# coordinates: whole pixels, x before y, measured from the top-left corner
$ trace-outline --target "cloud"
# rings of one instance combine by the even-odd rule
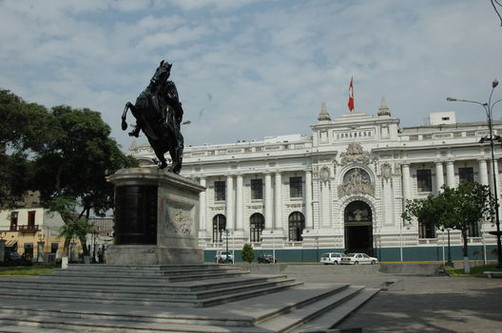
[[[310,125],[316,122],[322,101],[326,102],[332,118],[346,114],[348,82],[353,75],[355,82],[356,111],[376,114],[382,97],[386,97],[393,116],[400,117],[402,126],[422,125],[430,112],[455,109],[459,121],[484,120],[484,114],[470,106],[445,103],[445,96],[474,99],[486,99],[493,78],[502,76],[499,58],[502,50],[502,34],[496,16],[489,4],[464,0],[406,2],[395,0],[338,2],[325,0],[305,1],[193,1],[187,0],[155,1],[44,1],[0,2],[0,87],[11,90],[27,100],[50,106],[66,104],[76,107],[89,107],[100,112],[113,129],[113,135],[126,148],[132,141],[119,127],[118,119],[126,101],[133,101],[148,82],[160,60],[165,59],[174,63],[171,79],[177,84],[185,111],[185,119],[193,122],[184,127],[186,142],[192,144],[233,142],[243,139],[250,140],[278,134],[310,134]]]

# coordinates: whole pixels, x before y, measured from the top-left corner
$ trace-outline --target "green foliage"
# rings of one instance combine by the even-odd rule
[[[53,272],[54,267],[44,266],[46,267],[34,266],[25,267],[19,266],[14,267],[0,267],[0,276],[14,276],[18,277],[29,276],[36,276],[42,274],[49,274]]]
[[[250,263],[254,260],[255,256],[255,253],[253,249],[252,245],[248,244],[244,244],[241,254],[243,261],[248,261],[246,262]]]
[[[17,96],[6,90],[0,90],[0,203],[0,207],[13,207],[19,202],[25,192],[33,186],[30,183],[32,171],[31,159],[44,148],[45,143],[49,141],[60,133],[54,127],[54,120],[46,108],[40,105],[27,103]]]
[[[67,106],[59,106],[52,109],[52,113],[61,129],[61,135],[53,139],[39,155],[34,164],[35,173],[34,178],[40,189],[42,201],[47,202],[58,196],[67,196],[79,198],[82,209],[81,215],[89,216],[91,209],[98,215],[113,207],[113,186],[106,181],[106,177],[120,168],[134,165],[133,160],[122,154],[117,143],[109,137],[111,131],[109,126],[103,122],[99,113],[88,109],[73,109]]]
[[[478,223],[482,220],[492,218],[494,210],[494,200],[490,193],[489,187],[475,182],[461,182],[457,188],[451,188],[446,185],[442,187],[442,191],[435,195],[430,195],[424,199],[407,200],[405,211],[401,216],[406,220],[411,221],[415,216],[420,223],[431,224],[439,228],[449,228],[461,230],[464,243],[463,251],[466,258],[467,256],[467,237],[470,224]]]
[[[60,236],[65,237],[64,248],[65,253],[68,253],[69,245],[72,239],[76,239],[80,240],[82,246],[85,254],[87,255],[86,236],[91,230],[91,226],[87,223],[87,219],[79,218],[76,212],[76,199],[65,197],[58,197],[49,202],[49,210],[51,211],[58,212],[61,216],[65,224],[60,228]]]
[[[483,265],[481,266],[475,266],[470,268],[470,273],[468,274],[464,273],[464,269],[456,269],[452,267],[445,267],[448,273],[453,276],[487,276],[482,272],[489,271],[498,271],[502,272],[502,268],[497,268],[496,266],[492,265]]]

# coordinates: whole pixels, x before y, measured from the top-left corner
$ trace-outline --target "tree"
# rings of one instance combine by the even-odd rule
[[[60,134],[54,127],[54,119],[45,107],[32,103],[28,103],[12,93],[6,90],[0,90],[0,121],[2,125],[0,128],[0,207],[13,207],[21,200],[24,193],[31,188],[30,180],[31,178],[31,160],[44,146],[44,144]]]
[[[73,109],[67,106],[59,106],[52,109],[52,114],[56,120],[57,127],[60,134],[57,138],[53,138],[38,155],[34,162],[34,180],[41,193],[42,202],[48,202],[60,196],[75,198],[81,208],[79,216],[89,217],[91,210],[100,216],[113,207],[113,185],[106,181],[106,177],[112,174],[118,169],[138,165],[134,158],[123,155],[114,139],[110,138],[111,129],[102,119],[99,113],[88,109]]]
[[[86,219],[79,218],[75,213],[76,209],[76,200],[72,198],[63,197],[59,197],[52,200],[49,204],[49,210],[59,213],[66,224],[61,227],[60,236],[65,237],[64,246],[64,253],[69,254],[69,245],[72,239],[78,239],[82,246],[85,254],[87,254],[86,235],[91,231],[91,227],[88,223]]]
[[[451,188],[445,185],[437,195],[430,195],[424,199],[407,200],[405,211],[401,216],[406,220],[411,221],[413,216],[421,223],[433,225],[439,228],[450,228],[460,230],[463,241],[464,271],[469,272],[468,255],[468,239],[470,227],[480,222],[481,220],[490,218],[493,214],[495,205],[488,186],[480,184],[476,182],[467,182],[463,181],[457,188]]]
[[[86,252],[85,239],[81,234],[85,229],[81,217],[89,218],[91,210],[97,215],[102,215],[113,206],[113,185],[106,181],[106,177],[121,168],[136,166],[138,162],[133,158],[123,154],[115,140],[110,137],[111,129],[102,119],[99,113],[86,108],[82,109],[73,109],[68,106],[58,106],[49,110],[40,105],[27,103],[17,96],[6,90],[0,90],[0,152],[0,207],[14,207],[28,190],[40,191],[42,205],[60,213],[66,225],[62,231],[68,242],[73,238],[79,238]]]
[[[248,244],[244,244],[241,254],[243,261],[248,261],[246,262],[250,263],[254,260],[255,256],[255,253],[252,247],[252,245]]]

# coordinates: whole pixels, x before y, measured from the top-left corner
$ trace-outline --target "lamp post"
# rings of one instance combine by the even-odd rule
[[[460,99],[449,97],[448,96],[447,101],[458,102],[472,103],[481,105],[485,111],[487,116],[489,131],[489,138],[482,138],[480,142],[490,141],[490,145],[492,164],[493,190],[495,205],[496,231],[489,232],[489,233],[497,236],[497,267],[502,268],[502,255],[501,236],[500,225],[498,196],[497,183],[496,181],[497,175],[494,144],[494,140],[501,140],[500,136],[493,137],[493,107],[498,103],[502,101],[502,99],[492,102],[492,97],[495,89],[499,83],[496,79],[492,83],[492,88],[489,97],[488,102],[483,103],[478,101]]]
[[[446,228],[447,232],[447,240],[448,244],[447,251],[447,261],[446,266],[451,267],[453,267],[453,264],[451,258],[451,249],[450,238],[450,234],[451,228]]]
[[[225,262],[228,263],[229,259],[229,248],[228,243],[229,233],[229,229],[225,229],[226,241],[226,257]]]

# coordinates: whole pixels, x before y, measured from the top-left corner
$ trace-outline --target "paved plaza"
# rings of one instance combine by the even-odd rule
[[[383,284],[387,281],[396,281],[388,290],[380,292],[340,324],[336,326],[337,329],[362,328],[362,332],[457,332],[498,333],[502,332],[502,278],[432,276],[417,274],[386,274],[378,272],[368,273],[347,273],[311,276],[311,280],[319,282],[326,282],[335,278],[337,282],[349,282],[353,284],[361,284],[371,287],[376,287]],[[309,278],[307,274],[302,274],[305,281]]]

